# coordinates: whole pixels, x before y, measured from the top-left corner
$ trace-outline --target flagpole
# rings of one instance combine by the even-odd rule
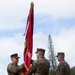
[[[31,1],[31,7],[35,6],[34,5],[33,1],[32,3]]]
[[[32,23],[34,28],[34,4],[35,3],[31,2],[32,14],[33,18]],[[32,28],[32,32],[33,34],[33,30]]]
[[[32,35],[33,35],[34,23],[34,4],[35,3],[31,2],[32,14],[33,19],[32,20],[32,24],[33,26],[32,29],[33,27],[32,31]],[[32,62],[32,54],[31,56],[31,64]],[[32,51],[33,51],[33,45],[32,46]],[[32,43],[33,44],[33,40]],[[33,36],[32,37],[33,39]],[[33,52],[32,52],[32,53],[33,53]]]

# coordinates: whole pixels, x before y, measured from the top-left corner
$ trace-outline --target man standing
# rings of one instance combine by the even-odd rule
[[[33,75],[31,74],[38,75],[48,75],[49,71],[50,64],[48,60],[44,57],[45,51],[44,49],[38,48],[36,53],[37,57],[37,60],[34,61],[30,69],[27,73],[26,75]]]
[[[56,71],[56,75],[70,75],[70,67],[68,63],[64,60],[65,54],[63,52],[59,52],[61,53],[58,53],[56,57],[57,57],[57,58],[60,63],[59,63]]]
[[[9,65],[8,63],[7,69],[8,75],[20,75],[20,74],[24,67],[24,64],[23,64],[19,66],[18,67],[18,63],[20,56],[19,58],[17,53],[13,54],[9,57],[11,57],[11,61],[12,61]]]

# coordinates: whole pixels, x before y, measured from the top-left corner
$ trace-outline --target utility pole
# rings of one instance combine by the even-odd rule
[[[50,68],[51,75],[54,75],[55,70],[56,72],[56,67],[57,65],[55,56],[54,51],[54,49],[52,41],[50,34],[49,33],[48,41],[48,45],[49,53],[48,51],[49,55]]]

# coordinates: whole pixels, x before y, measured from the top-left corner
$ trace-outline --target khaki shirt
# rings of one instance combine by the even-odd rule
[[[23,64],[19,66],[17,65],[15,65],[11,63],[9,65],[8,63],[7,69],[8,75],[20,75],[21,71],[24,67],[24,65]]]
[[[49,71],[50,64],[48,60],[44,58],[42,58],[35,60],[33,63],[33,64],[30,69],[27,73],[26,75],[33,75],[31,74],[38,75],[48,75]]]
[[[70,75],[70,68],[69,64],[65,61],[63,61],[59,63],[56,71],[56,75]]]

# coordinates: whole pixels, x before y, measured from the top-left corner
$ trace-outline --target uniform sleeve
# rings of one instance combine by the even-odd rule
[[[7,68],[7,70],[13,73],[17,73],[17,72],[22,70],[24,67],[24,65],[23,64],[19,66],[14,66],[10,64],[9,64]]]
[[[60,75],[64,75],[64,65],[62,63],[60,66]]]
[[[38,63],[34,62],[30,69],[27,73],[26,75],[32,75],[32,73],[35,73],[37,65],[37,64]]]
[[[56,73],[56,75],[64,75],[64,65],[61,63],[60,63],[57,68]]]

